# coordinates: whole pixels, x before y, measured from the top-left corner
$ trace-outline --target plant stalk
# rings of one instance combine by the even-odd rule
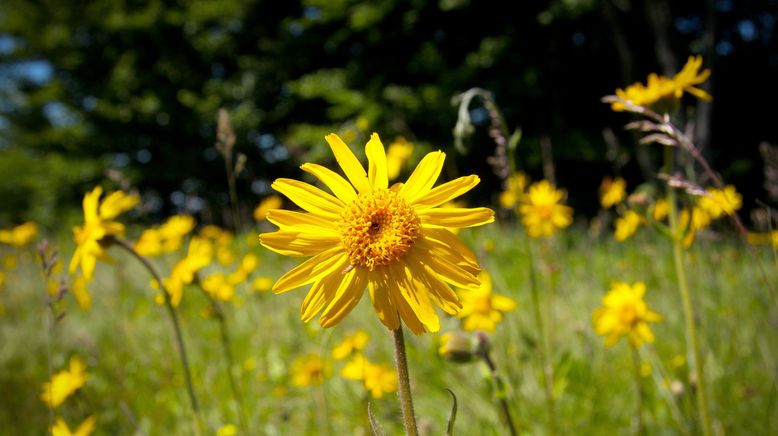
[[[637,397],[637,434],[642,436],[647,434],[643,413],[644,397],[644,392],[642,387],[641,366],[641,362],[638,348],[630,342],[630,346],[632,353],[632,357],[634,369],[634,373],[633,373],[635,382]]]
[[[397,329],[393,330],[394,347],[394,351],[398,377],[398,393],[402,411],[404,428],[407,436],[418,436],[418,431],[414,412],[407,361],[402,325],[400,325]]]
[[[500,393],[498,396],[501,410],[503,414],[504,420],[512,436],[516,436],[519,434],[518,427],[514,421],[506,398],[504,394]],[[499,386],[501,384],[500,377],[495,364],[488,351],[480,355],[490,370],[493,380],[495,380],[495,384]]]

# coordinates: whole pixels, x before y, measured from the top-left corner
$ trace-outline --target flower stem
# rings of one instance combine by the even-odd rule
[[[405,431],[407,436],[418,436],[418,432],[416,422],[413,405],[406,354],[402,325],[400,325],[397,329],[393,330],[394,346],[394,351],[398,377],[398,391],[402,412]]]
[[[194,391],[191,373],[184,341],[177,312],[173,306],[169,294],[164,287],[163,281],[161,276],[156,269],[146,258],[142,256],[126,241],[114,237],[113,241],[132,255],[141,262],[141,263],[158,283],[164,298],[164,302],[171,320],[174,330],[175,338],[183,369],[186,383],[194,418],[195,434],[201,434],[201,419],[198,399]]]
[[[490,370],[492,378],[497,386],[499,403],[504,417],[505,422],[508,427],[509,431],[512,436],[518,436],[518,426],[514,423],[506,397],[505,392],[500,392],[502,389],[502,381],[498,372],[495,364],[488,351],[481,354],[482,358]]]
[[[644,392],[642,388],[641,373],[641,364],[639,351],[635,345],[630,344],[634,369],[634,375],[637,397],[637,434],[641,436],[647,434],[645,424],[643,413],[644,396]]]
[[[669,206],[669,218],[672,235],[674,264],[676,273],[676,277],[684,311],[687,339],[687,352],[691,357],[691,366],[697,377],[696,390],[697,405],[704,436],[711,436],[712,432],[706,395],[704,371],[704,366],[697,336],[694,311],[691,297],[687,282],[683,259],[683,248],[679,226],[675,190],[668,186],[667,199]],[[673,147],[665,147],[665,162],[664,171],[668,174],[672,173],[673,159]]]
[[[546,396],[546,400],[548,419],[548,430],[551,435],[556,434],[555,417],[555,404],[553,394],[553,370],[548,361],[548,339],[540,305],[539,292],[531,242],[528,237],[525,239],[529,260],[529,273],[531,285],[531,289],[532,301],[536,324],[536,328],[540,336],[539,356],[541,361],[544,388]]]

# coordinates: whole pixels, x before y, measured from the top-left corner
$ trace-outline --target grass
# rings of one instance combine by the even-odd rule
[[[572,229],[550,244],[536,243],[542,301],[549,327],[551,358],[555,370],[556,424],[560,434],[635,434],[636,399],[630,350],[625,341],[607,350],[591,326],[591,316],[612,280],[643,281],[647,284],[646,302],[665,317],[654,329],[657,342],[640,350],[644,360],[653,361],[652,368],[643,367],[647,434],[699,434],[692,388],[689,384],[682,311],[675,284],[671,244],[647,230],[623,244],[591,237],[582,229]],[[117,249],[111,249],[116,265],[98,264],[96,280],[90,287],[94,301],[91,311],[82,312],[69,294],[62,303],[67,314],[56,326],[51,342],[54,371],[65,368],[74,353],[86,360],[90,377],[85,386],[56,410],[73,428],[91,413],[97,416],[97,434],[192,434],[189,403],[171,328],[164,307],[156,304],[148,275],[132,257]],[[239,289],[237,302],[224,305],[233,341],[232,348],[252,434],[371,434],[367,425],[367,398],[360,384],[337,376],[343,362],[332,362],[333,373],[320,388],[293,388],[287,369],[295,356],[315,351],[329,357],[334,344],[358,327],[366,330],[371,338],[366,354],[373,361],[392,363],[392,336],[377,319],[366,297],[341,325],[324,331],[314,321],[304,325],[297,315],[305,293],[301,290],[278,296]],[[778,317],[756,264],[762,262],[774,287],[778,277],[768,250],[753,254],[738,244],[714,234],[699,239],[686,255],[687,272],[698,312],[714,430],[734,434],[768,434],[778,426]],[[524,434],[546,434],[546,411],[530,297],[528,259],[522,231],[509,226],[493,225],[460,233],[493,277],[496,292],[513,297],[519,304],[491,337],[493,358],[508,384],[510,408]],[[43,434],[48,424],[48,411],[39,398],[42,383],[48,379],[45,284],[31,253],[5,250],[0,255],[19,255],[19,267],[7,272],[0,298],[4,311],[0,326],[0,427],[21,434]],[[455,429],[457,434],[477,435],[506,434],[483,363],[456,365],[437,356],[437,333],[416,337],[406,330],[409,364],[417,415],[422,434],[444,434],[451,403],[447,387],[457,394],[459,406]],[[204,317],[207,301],[195,287],[189,287],[180,309],[183,329],[204,418],[204,434],[213,434],[225,423],[240,423],[231,392],[216,319]],[[245,242],[253,235],[236,238],[236,251],[257,253],[263,259],[257,274],[276,278],[297,263]],[[387,435],[403,431],[396,394],[369,400]],[[73,251],[69,235],[61,235],[58,244],[67,259]],[[172,256],[154,260],[162,271],[169,271],[176,259]],[[459,320],[444,317],[441,331],[458,329]]]

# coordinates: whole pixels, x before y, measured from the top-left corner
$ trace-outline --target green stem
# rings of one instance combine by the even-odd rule
[[[535,317],[536,325],[540,338],[539,355],[541,362],[544,389],[546,396],[546,400],[548,419],[548,426],[549,434],[556,435],[555,416],[555,407],[553,393],[553,368],[549,365],[548,358],[548,339],[541,310],[538,285],[534,262],[533,250],[528,236],[525,240],[529,259],[529,271],[533,309]]]
[[[501,379],[495,364],[488,351],[480,355],[490,370],[491,375],[497,387],[499,401],[504,420],[509,429],[509,431],[512,436],[516,436],[519,434],[517,425],[515,424],[504,392],[500,392],[502,383]]]
[[[153,265],[144,257],[139,254],[128,242],[118,238],[113,238],[114,242],[139,260],[157,282],[163,295],[165,304],[173,326],[177,348],[181,361],[191,405],[195,420],[194,424],[195,428],[195,434],[201,434],[201,420],[199,404],[193,385],[191,373],[184,341],[177,312],[173,306],[169,294],[164,287],[162,278]]]
[[[688,287],[683,259],[683,251],[681,233],[679,226],[675,190],[668,186],[667,193],[667,199],[669,206],[669,220],[672,233],[674,266],[676,273],[677,284],[679,289],[684,313],[688,345],[687,353],[691,356],[691,366],[697,377],[696,390],[696,396],[698,411],[705,436],[711,436],[712,432],[706,395],[704,371],[704,364],[698,342],[698,338],[696,330],[695,317],[691,295]],[[671,174],[673,165],[673,148],[665,147],[665,161],[664,170],[666,174]]]
[[[393,330],[394,350],[396,364],[398,375],[398,391],[402,412],[405,431],[407,436],[418,436],[418,432],[416,422],[413,405],[406,354],[402,325],[400,325],[397,329]]]
[[[636,346],[630,343],[631,350],[634,369],[634,377],[637,395],[637,434],[642,436],[647,434],[645,424],[643,413],[644,395],[641,378],[641,364],[639,352]]]

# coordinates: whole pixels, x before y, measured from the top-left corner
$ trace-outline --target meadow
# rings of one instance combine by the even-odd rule
[[[130,256],[113,247],[114,265],[99,264],[91,289],[93,301],[90,311],[81,310],[70,294],[60,304],[64,315],[49,332],[46,283],[32,247],[2,252],[18,259],[16,268],[6,272],[2,301],[0,375],[3,396],[0,419],[3,434],[43,434],[50,414],[40,398],[42,383],[49,379],[48,361],[55,370],[66,367],[71,356],[83,358],[89,379],[57,412],[73,427],[87,415],[97,416],[97,434],[192,434],[192,418],[170,324],[162,305],[156,304],[147,272]],[[613,280],[646,282],[646,300],[664,319],[653,326],[657,341],[641,348],[645,422],[648,434],[694,434],[699,432],[687,365],[682,313],[677,299],[670,243],[646,233],[620,244],[609,235],[594,237],[580,224],[548,243],[536,245],[542,306],[547,313],[556,404],[555,419],[559,434],[633,434],[635,428],[636,392],[629,346],[623,342],[609,349],[592,328],[592,313]],[[370,434],[367,418],[368,400],[387,435],[402,432],[396,394],[371,399],[361,384],[338,375],[344,363],[332,358],[332,348],[347,335],[362,328],[370,337],[365,353],[373,360],[392,364],[391,336],[365,300],[337,328],[321,329],[315,320],[304,325],[297,315],[304,292],[294,291],[280,296],[254,290],[247,281],[223,307],[230,334],[233,366],[250,434]],[[712,232],[703,235],[685,255],[688,277],[698,311],[714,429],[717,434],[770,434],[778,425],[776,381],[777,314],[756,264],[774,265],[768,248],[752,253],[731,237]],[[514,223],[506,222],[475,229],[464,229],[460,234],[492,276],[495,290],[519,303],[490,336],[493,358],[505,381],[504,392],[519,430],[526,434],[547,434],[547,418],[537,346],[540,340],[532,315],[527,235]],[[483,362],[451,363],[438,354],[439,334],[406,335],[410,373],[421,434],[443,434],[451,407],[450,388],[458,398],[455,434],[508,434],[495,401],[496,392]],[[230,387],[219,327],[202,292],[189,286],[179,309],[196,391],[201,403],[204,434],[213,434],[228,424],[239,425],[239,411]],[[229,247],[236,253],[254,253],[261,259],[252,276],[276,278],[297,263],[258,246],[255,231],[236,236]],[[320,386],[293,386],[290,361],[306,353],[319,353],[331,369]],[[65,257],[74,248],[69,234],[60,234],[54,243]],[[444,315],[440,332],[461,330],[461,320]],[[178,255],[174,253],[154,260],[161,269],[170,269]],[[769,266],[767,280],[777,283],[776,269]]]

